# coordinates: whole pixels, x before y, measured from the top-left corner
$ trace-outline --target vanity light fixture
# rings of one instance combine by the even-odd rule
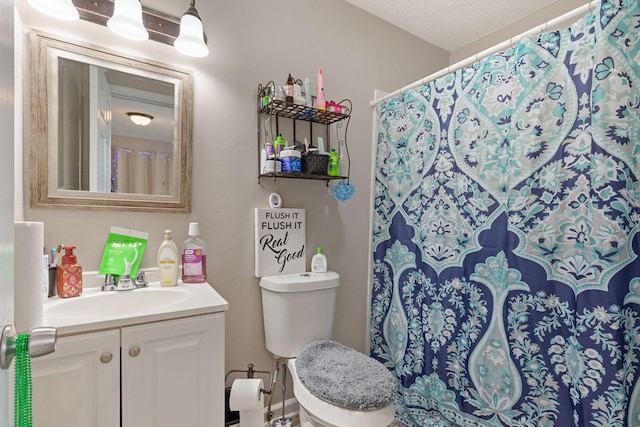
[[[202,21],[195,6],[195,0],[191,0],[190,6],[181,18],[179,35],[174,42],[174,46],[179,52],[192,57],[206,57],[210,53],[205,40]]]
[[[195,0],[191,0],[190,6],[180,19],[143,6],[139,0],[27,0],[32,7],[48,15],[66,19],[59,15],[54,15],[54,11],[64,9],[69,13],[83,20],[107,27],[117,34],[133,40],[144,40],[149,39],[173,46],[181,53],[190,56],[199,58],[208,56],[209,52],[206,42],[206,36],[203,30],[203,24],[195,5]]]
[[[139,126],[146,126],[150,124],[154,117],[148,114],[136,112],[128,112],[127,114],[133,123]]]
[[[57,19],[69,21],[74,21],[79,19],[79,12],[75,7],[71,0],[28,0],[28,2],[32,7],[40,12]]]
[[[148,40],[149,34],[143,23],[142,14],[142,6],[139,0],[115,0],[113,16],[107,22],[107,27],[115,33],[123,37],[134,40]]]

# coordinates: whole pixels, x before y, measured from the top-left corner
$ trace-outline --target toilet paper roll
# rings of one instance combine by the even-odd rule
[[[43,316],[43,301],[42,294],[43,272],[41,266],[44,248],[44,224],[40,222],[14,222],[14,323],[18,333],[27,332],[36,327],[42,326]]]
[[[264,402],[262,390],[263,388],[263,381],[260,379],[250,379],[235,379],[232,385],[229,402],[229,409],[233,411],[239,411],[240,417],[240,423],[241,427],[260,427],[264,426]]]

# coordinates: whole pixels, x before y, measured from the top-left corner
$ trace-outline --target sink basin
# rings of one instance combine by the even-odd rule
[[[228,303],[208,283],[188,284],[180,282],[174,287],[161,287],[159,282],[148,282],[150,287],[124,291],[102,291],[100,287],[86,286],[81,296],[69,298],[50,297],[43,307],[43,324],[57,328],[59,336],[102,330],[111,328],[215,313],[228,310]]]
[[[155,288],[151,287],[126,291],[95,292],[72,298],[61,298],[49,304],[46,310],[48,316],[70,318],[85,318],[89,316],[103,318],[117,316],[124,316],[152,310],[158,310],[182,303],[190,297],[190,293],[180,288]]]

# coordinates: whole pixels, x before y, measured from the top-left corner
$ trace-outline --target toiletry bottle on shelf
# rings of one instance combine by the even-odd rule
[[[316,105],[316,109],[322,110],[326,110],[326,102],[324,90],[323,76],[323,72],[321,66],[318,71],[317,80],[317,88]]]
[[[310,79],[306,76],[304,82],[305,102],[305,106],[308,107],[312,107],[312,96],[311,92]]]
[[[164,239],[159,248],[157,258],[157,264],[161,286],[176,286],[178,282],[179,266],[179,252],[177,247],[171,236],[171,230],[165,230]]]
[[[289,73],[288,77],[286,81],[285,90],[285,98],[286,102],[291,103],[293,103],[294,99],[294,87],[295,83],[290,73]]]
[[[65,253],[62,257],[62,263],[57,268],[57,293],[59,297],[64,298],[78,296],[82,294],[82,267],[77,262],[77,257],[72,253],[76,246],[64,246],[63,249]]]
[[[328,175],[331,176],[340,176],[340,166],[339,157],[335,149],[331,149],[330,156],[329,154]]]
[[[206,267],[206,246],[204,241],[199,238],[199,225],[197,222],[189,223],[189,238],[183,242],[182,253],[182,281],[185,283],[201,283],[205,282],[207,278]]]
[[[274,143],[275,156],[276,158],[280,158],[280,153],[284,150],[286,143],[282,135],[283,134],[278,134]]]
[[[317,247],[317,253],[312,257],[311,268],[311,272],[318,272],[322,273],[327,271],[327,262],[326,257],[323,253],[322,247]]]
[[[274,144],[271,142],[267,141],[265,144],[266,157],[267,159],[271,159],[275,158]]]

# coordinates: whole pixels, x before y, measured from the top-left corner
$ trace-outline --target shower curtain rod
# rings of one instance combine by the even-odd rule
[[[595,6],[600,0],[594,0],[589,3],[575,9],[569,12],[531,29],[496,45],[467,58],[415,82],[370,102],[370,106],[373,107],[391,98],[441,77],[452,72],[456,71],[492,54],[510,47],[527,37],[531,35],[542,33],[553,27],[583,14],[593,11]]]

